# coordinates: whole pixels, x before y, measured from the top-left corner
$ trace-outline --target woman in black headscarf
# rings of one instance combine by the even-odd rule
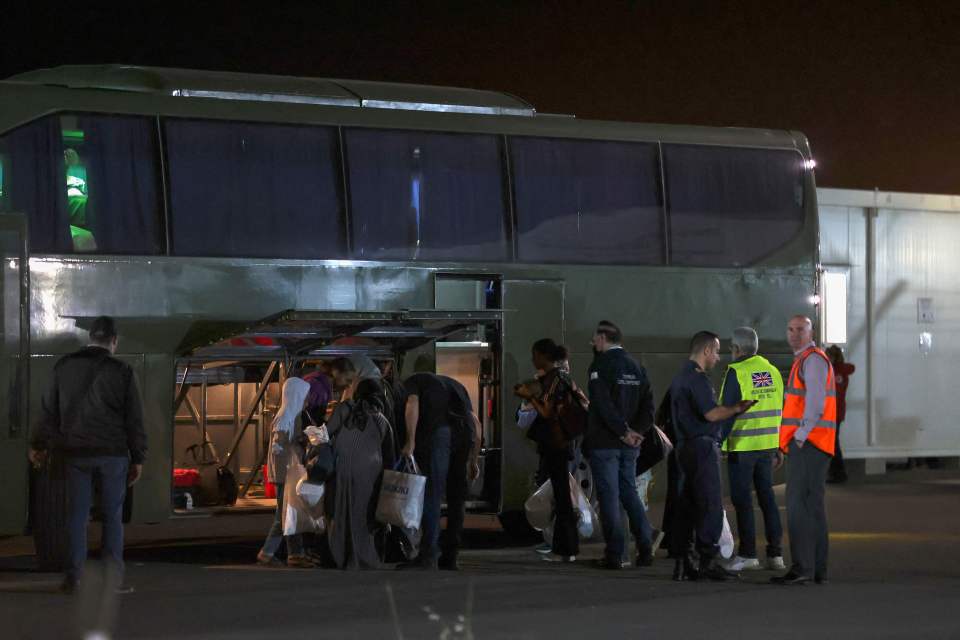
[[[374,544],[374,532],[378,526],[374,518],[383,468],[391,467],[394,461],[394,447],[389,423],[383,414],[383,390],[379,380],[365,379],[359,382],[352,398],[338,405],[327,425],[336,458],[335,480],[327,486],[327,494],[333,515],[328,532],[331,553],[337,566],[344,569],[376,569],[382,566]]]

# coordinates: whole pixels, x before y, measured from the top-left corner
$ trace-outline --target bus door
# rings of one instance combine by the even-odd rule
[[[565,335],[564,312],[565,282],[556,280],[504,280],[503,285],[503,372],[501,389],[505,401],[503,423],[503,494],[504,527],[512,528],[510,515],[521,512],[525,501],[533,491],[538,459],[535,446],[525,437],[525,432],[515,426],[514,413],[519,403],[512,392],[517,383],[532,378],[534,374],[531,362],[531,346],[538,339],[548,337],[563,344]]]
[[[3,348],[0,363],[0,453],[0,467],[3,471],[5,497],[0,502],[0,535],[22,534],[26,521],[29,473],[26,452],[29,433],[28,415],[29,319],[29,270],[25,218],[17,215],[0,215],[0,255],[2,259],[2,274],[0,278],[0,321],[3,325]]]

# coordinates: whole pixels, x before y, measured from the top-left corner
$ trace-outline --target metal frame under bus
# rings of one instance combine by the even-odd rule
[[[528,103],[507,94],[453,88],[115,66],[42,69],[0,82],[0,223],[3,342],[0,462],[11,480],[0,510],[0,533],[22,533],[30,516],[36,533],[52,530],[60,497],[31,497],[26,453],[28,432],[55,359],[83,345],[88,324],[101,313],[117,317],[121,328],[120,358],[131,364],[141,385],[150,447],[147,464],[129,505],[133,522],[156,522],[172,517],[171,475],[187,444],[211,441],[221,461],[233,468],[248,507],[257,505],[259,464],[280,382],[297,363],[316,363],[360,348],[408,376],[418,364],[463,377],[485,419],[484,479],[472,489],[472,509],[499,514],[510,529],[522,523],[522,504],[535,484],[536,448],[514,424],[513,385],[531,376],[530,345],[543,336],[568,344],[574,377],[583,382],[592,357],[588,339],[600,318],[620,323],[629,348],[646,366],[658,399],[685,356],[689,336],[710,328],[725,336],[739,324],[755,326],[767,357],[786,368],[791,355],[782,335],[783,322],[795,312],[813,315],[818,283],[818,223],[812,156],[805,137],[798,132],[601,122],[539,113]]]

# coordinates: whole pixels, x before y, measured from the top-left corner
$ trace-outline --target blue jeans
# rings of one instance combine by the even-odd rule
[[[421,537],[419,562],[433,564],[441,555],[452,560],[456,558],[464,523],[467,483],[466,479],[469,444],[455,437],[450,426],[443,425],[435,428],[415,450],[415,457],[420,470],[426,477],[426,481],[421,529]],[[447,502],[447,527],[441,542],[440,529],[441,512],[444,496]]]
[[[122,515],[127,485],[129,462],[126,456],[97,456],[93,457],[68,457],[66,463],[68,506],[68,561],[66,576],[68,581],[76,581],[80,579],[87,554],[87,527],[93,501],[93,486],[95,476],[100,480],[100,501],[99,508],[102,513],[102,557],[104,562],[122,581],[123,569],[123,528]]]
[[[620,562],[626,548],[626,541],[620,515],[620,505],[625,509],[637,546],[639,556],[648,553],[652,545],[651,538],[651,528],[636,489],[636,463],[639,452],[637,449],[595,449],[590,452],[590,464],[597,493],[601,520],[606,541],[605,557],[611,561]]]
[[[275,516],[262,549],[263,554],[271,557],[275,555],[279,549],[281,542],[286,539],[288,556],[293,555],[295,556],[304,554],[302,537],[301,535],[283,536],[283,512],[284,484],[275,484],[277,505],[276,504]]]
[[[736,510],[739,541],[739,556],[746,558],[756,558],[756,539],[752,490],[756,491],[759,505],[763,515],[766,541],[766,557],[782,556],[781,544],[783,531],[773,490],[772,477],[772,467],[773,453],[769,451],[746,451],[728,453],[728,470],[731,500]]]

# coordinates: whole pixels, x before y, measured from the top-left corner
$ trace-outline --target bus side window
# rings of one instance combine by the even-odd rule
[[[804,221],[802,190],[805,169],[802,156],[794,151],[664,144],[664,152],[671,237],[671,262],[676,265],[711,267],[737,267],[749,265],[776,251],[799,233]]]
[[[170,185],[172,253],[183,256],[337,259],[345,257],[345,241],[342,221],[343,203],[336,130],[330,127],[175,119],[167,119],[164,123]]]
[[[30,251],[34,253],[70,253],[72,249],[69,218],[67,213],[63,149],[59,121],[56,116],[41,118],[0,135],[0,155],[3,165],[3,196],[0,200],[0,212],[22,214],[27,217],[29,228]]]
[[[660,265],[664,262],[663,212],[660,195],[657,149],[654,144],[525,137],[511,137],[510,144],[517,218],[518,258],[523,262]]]
[[[61,128],[63,137],[67,206],[74,252],[147,255],[161,253],[161,199],[155,126],[151,119],[141,117],[90,115],[61,115]]]
[[[353,258],[374,260],[483,261],[499,262],[509,260],[506,198],[499,138],[492,135],[344,128],[352,218]]]

